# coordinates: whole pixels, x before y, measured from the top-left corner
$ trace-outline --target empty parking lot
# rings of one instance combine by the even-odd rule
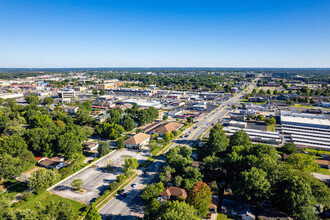
[[[53,188],[51,192],[60,196],[64,197],[85,203],[89,204],[104,192],[107,188],[110,182],[114,181],[118,175],[122,172],[121,166],[125,163],[125,157],[131,156],[137,159],[139,163],[140,163],[146,160],[145,156],[146,152],[139,153],[134,150],[124,149],[122,150],[113,152],[109,155],[103,158],[95,163],[84,170],[73,176],[72,176]],[[71,186],[72,181],[76,179],[83,179],[83,184],[82,188],[85,192],[77,192],[72,189]],[[115,170],[110,172],[103,168],[109,163],[109,160],[111,160],[111,164]]]

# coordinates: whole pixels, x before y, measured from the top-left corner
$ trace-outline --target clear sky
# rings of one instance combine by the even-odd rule
[[[213,1],[203,0],[88,0],[0,0],[0,67],[164,67],[330,67],[330,0],[217,0]]]

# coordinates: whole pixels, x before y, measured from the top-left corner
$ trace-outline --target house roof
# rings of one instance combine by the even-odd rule
[[[79,108],[79,106],[65,106],[62,108],[67,109],[73,109],[74,110]]]
[[[139,133],[131,137],[124,141],[126,142],[123,143],[130,145],[137,145],[141,143],[151,137],[150,136],[150,135],[143,133]]]
[[[45,159],[38,163],[41,165],[46,167],[49,166],[54,166],[54,167],[61,163],[61,161],[56,161],[48,158],[46,159]]]
[[[85,144],[84,145],[87,147],[93,147],[97,145],[98,143],[97,142],[87,141],[83,143]]]
[[[155,128],[153,131],[155,133],[166,134],[164,133],[171,132],[177,130],[183,126],[183,124],[174,122],[170,122],[163,124]]]
[[[185,199],[187,198],[187,194],[185,190],[184,189],[172,186],[168,187],[165,191],[160,194],[162,196],[166,196],[164,197],[170,198],[171,196],[182,197]]]

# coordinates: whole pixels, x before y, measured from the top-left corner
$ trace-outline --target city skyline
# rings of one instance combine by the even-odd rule
[[[329,40],[330,28],[329,1],[248,1],[179,1],[154,2],[150,1],[69,1],[64,2],[46,1],[14,1],[0,1],[0,8],[4,9],[0,16],[0,32],[1,36],[0,47],[0,68],[27,68],[114,67],[232,67],[307,68],[330,68],[330,44]]]

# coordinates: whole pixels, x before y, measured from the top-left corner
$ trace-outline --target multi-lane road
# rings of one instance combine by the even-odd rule
[[[139,171],[140,175],[136,178],[124,189],[127,196],[121,200],[118,195],[112,199],[101,208],[100,207],[99,212],[103,219],[133,219],[142,218],[144,206],[141,197],[143,190],[147,185],[158,181],[158,171],[165,163],[165,158],[162,154],[158,159],[147,168]],[[179,144],[184,144],[191,146],[198,140],[200,136],[206,132],[209,128],[220,120],[229,112],[233,105],[237,105],[243,95],[250,92],[255,87],[255,83],[252,83],[248,90],[240,93],[226,101],[212,112],[196,121],[193,127],[184,131],[182,135],[177,139],[174,140],[170,148],[172,148]]]

